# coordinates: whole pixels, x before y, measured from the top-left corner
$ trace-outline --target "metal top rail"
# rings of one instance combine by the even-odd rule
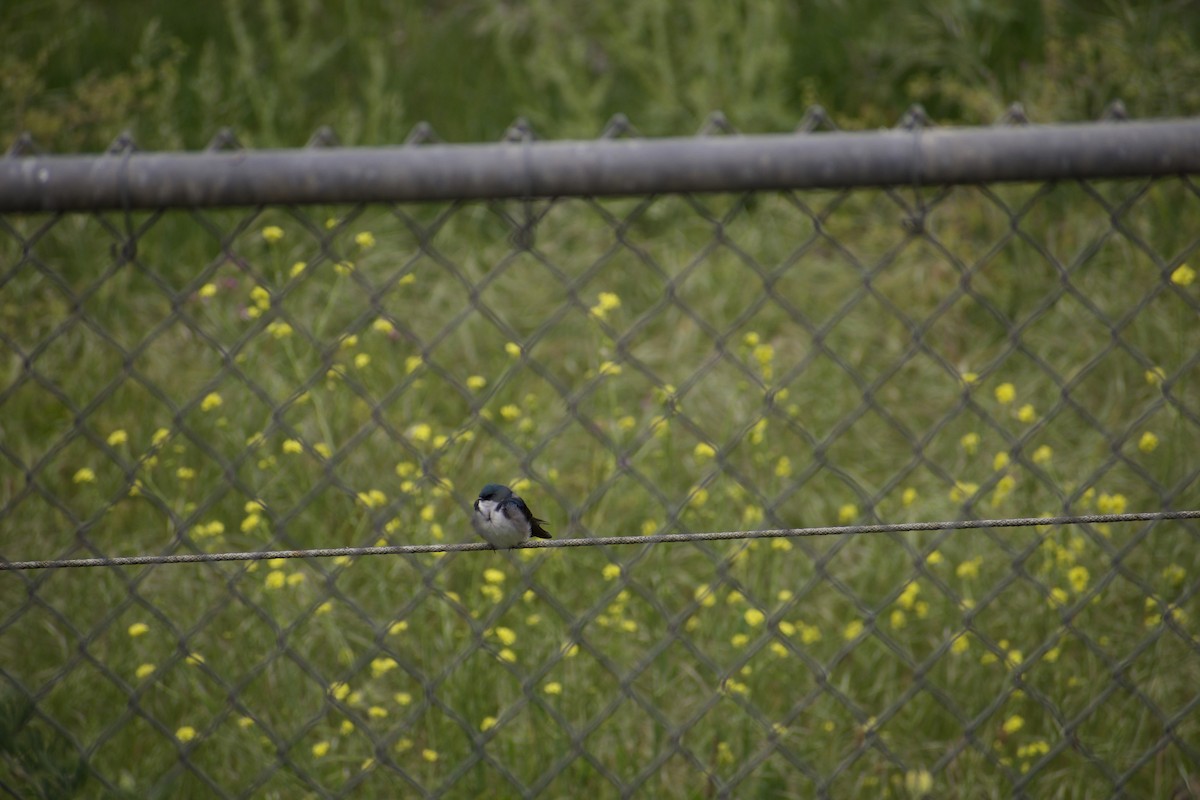
[[[766,190],[901,185],[925,186],[993,182],[1200,174],[1200,119],[1148,122],[1120,122],[963,129],[915,129],[868,132],[546,142],[528,140],[490,144],[400,146],[381,148],[335,148],[185,153],[134,153],[0,158],[0,213],[368,202],[399,202],[570,196],[609,196],[661,193]]]

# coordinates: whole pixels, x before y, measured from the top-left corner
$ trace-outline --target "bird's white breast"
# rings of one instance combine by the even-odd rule
[[[472,518],[473,526],[478,533],[495,548],[500,549],[510,548],[528,539],[530,534],[530,526],[524,519],[511,519],[504,514],[498,503],[487,500],[478,500],[478,508]]]

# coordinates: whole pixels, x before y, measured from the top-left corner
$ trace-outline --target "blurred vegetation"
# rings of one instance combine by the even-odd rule
[[[427,542],[471,537],[465,510],[482,482],[512,481],[558,537],[1197,507],[1199,364],[1195,357],[1197,192],[1186,179],[976,187],[928,192],[920,231],[897,193],[876,190],[502,203],[12,216],[0,219],[0,547],[5,558]],[[397,786],[496,796],[521,795],[509,776],[549,796],[614,795],[614,779],[661,797],[810,795],[1104,797],[1119,782],[1133,796],[1170,797],[1197,767],[1180,743],[1198,741],[1200,578],[1193,528],[1179,524],[991,531],[398,558],[324,559],[0,575],[5,692],[0,698],[0,782],[34,796],[209,797],[215,787],[243,796],[397,796]],[[1116,97],[1138,118],[1200,111],[1200,15],[1192,2],[778,2],[282,3],[169,4],[54,0],[0,6],[0,135],[27,131],[47,151],[101,150],[126,129],[147,149],[200,148],[227,125],[246,146],[297,146],[326,123],[347,143],[397,143],[422,119],[448,140],[494,140],[519,115],[546,137],[593,137],[620,111],[645,135],[691,134],[715,108],[743,131],[787,131],[817,102],[844,128],[890,126],[916,101],[939,123],[988,123],[1018,100],[1036,122],[1094,119]],[[136,262],[121,261],[126,222],[138,231]],[[532,240],[515,236],[530,212],[537,221]]]
[[[720,109],[742,131],[788,130],[814,102],[832,110],[839,125],[856,128],[893,125],[911,103],[921,102],[939,123],[990,123],[1010,102],[1021,101],[1036,121],[1093,119],[1117,97],[1138,117],[1192,114],[1200,110],[1200,8],[1194,0],[1135,2],[934,0],[917,6],[866,0],[819,0],[803,3],[538,0],[528,3],[392,3],[368,0],[339,4],[230,1],[210,4],[163,4],[141,0],[12,2],[0,8],[0,131],[6,141],[27,130],[41,147],[57,151],[100,150],[127,128],[149,149],[200,148],[224,125],[249,146],[300,146],[319,125],[331,125],[347,144],[398,143],[418,121],[429,121],[446,140],[494,140],[520,114],[552,138],[596,136],[609,116],[623,112],[647,136],[695,131],[708,112]]]

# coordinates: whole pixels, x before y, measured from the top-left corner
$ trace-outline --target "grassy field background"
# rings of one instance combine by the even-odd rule
[[[1195,239],[1200,202],[1189,181],[928,190],[923,233],[907,223],[912,194],[871,191],[518,203],[5,217],[0,249],[0,551],[6,559],[470,540],[466,508],[483,482],[513,482],[557,537],[1198,507]],[[1196,526],[1178,523],[788,541],[5,574],[0,583],[0,779],[20,796],[354,796],[617,793],[619,784],[656,796],[1043,796],[1163,796],[1196,789],[1200,665]],[[70,2],[8,5],[0,12],[0,128],[54,152],[102,149],[125,128],[147,149],[203,146],[225,124],[249,147],[298,146],[322,123],[353,144],[397,143],[421,119],[449,140],[495,140],[518,114],[547,137],[594,137],[617,111],[648,135],[691,133],[717,107],[746,132],[787,130],[816,102],[848,129],[891,125],[915,101],[944,123],[990,123],[1015,99],[1038,121],[1091,119],[1118,96],[1138,118],[1197,113],[1200,61],[1193,4],[1019,3],[1002,12],[949,1],[902,13],[866,0],[812,5],[643,4],[409,5],[226,4],[211,10]],[[119,261],[127,223],[138,232],[136,263]],[[515,244],[532,213],[532,247]]]

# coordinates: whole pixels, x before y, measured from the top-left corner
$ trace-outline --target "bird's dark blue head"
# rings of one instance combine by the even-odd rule
[[[498,484],[487,484],[481,490],[479,496],[480,500],[496,502],[501,502],[513,496],[513,492],[509,487]]]

